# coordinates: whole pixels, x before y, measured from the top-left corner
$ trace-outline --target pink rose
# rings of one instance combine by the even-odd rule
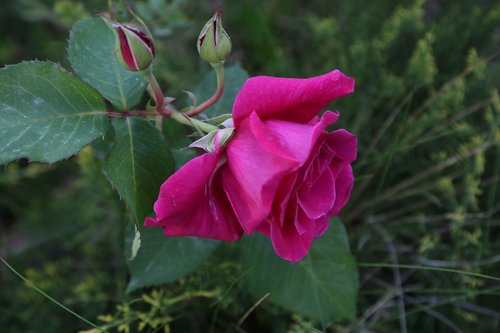
[[[338,113],[326,111],[320,119],[318,113],[333,100],[353,92],[355,81],[336,70],[321,76],[305,79],[255,77],[248,80],[237,95],[233,108],[235,135],[226,146],[195,158],[186,164],[161,186],[159,197],[154,206],[156,217],[146,219],[145,226],[161,226],[167,236],[195,236],[232,241],[240,238],[243,231],[249,234],[256,231],[270,237],[276,253],[282,258],[294,262],[299,260],[307,254],[313,240],[325,232],[330,218],[338,214],[349,198],[354,181],[351,164],[356,159],[356,137],[342,128],[329,133],[324,130],[338,119]]]

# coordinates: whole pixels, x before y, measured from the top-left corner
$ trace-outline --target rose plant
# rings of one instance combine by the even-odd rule
[[[111,12],[76,22],[70,34],[68,53],[74,74],[51,62],[35,61],[6,66],[0,70],[0,163],[5,164],[23,158],[31,162],[52,163],[69,158],[86,146],[107,157],[100,160],[104,175],[126,204],[134,224],[127,236],[128,261],[131,277],[127,291],[175,281],[199,267],[217,247],[230,252],[214,240],[237,241],[243,234],[261,234],[272,240],[260,245],[258,235],[241,242],[241,266],[246,268],[249,288],[256,297],[262,297],[262,292],[271,293],[270,300],[291,310],[321,321],[352,319],[355,313],[357,273],[342,224],[335,218],[347,203],[354,181],[351,164],[356,158],[356,137],[344,129],[326,130],[339,119],[339,113],[322,110],[331,102],[354,91],[354,80],[337,70],[315,77],[305,79],[259,76],[241,80],[246,75],[242,69],[238,80],[224,72],[224,65],[233,45],[222,25],[221,11],[217,11],[202,30],[196,43],[201,58],[209,63],[215,72],[216,84],[203,82],[199,85],[213,93],[196,102],[202,94],[188,93],[193,104],[177,108],[174,97],[167,96],[154,76],[153,65],[158,52],[153,43],[153,34],[132,10],[133,23],[119,23]],[[173,156],[178,146],[203,148],[207,151],[185,163]],[[296,276],[296,279],[276,281],[266,276],[271,265],[277,276]],[[180,125],[182,135],[172,136],[168,129]],[[151,100],[141,103],[141,97],[146,90]],[[319,286],[327,291],[311,298]],[[334,277],[319,281],[318,276],[330,276],[333,271]],[[307,270],[299,261],[305,257],[308,263]],[[277,256],[268,254],[270,242]],[[220,111],[210,113],[223,103]],[[174,173],[174,163],[181,167]],[[290,295],[296,300],[288,303]],[[249,261],[248,250],[253,254]],[[229,86],[232,92],[224,91]]]

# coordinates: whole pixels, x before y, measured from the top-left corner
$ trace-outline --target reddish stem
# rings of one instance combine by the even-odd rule
[[[213,67],[216,73],[217,81],[217,88],[215,92],[209,99],[205,101],[201,104],[194,108],[184,113],[185,115],[190,116],[194,116],[199,114],[214,104],[219,100],[222,95],[224,91],[224,77],[223,64],[218,64]]]
[[[155,108],[157,113],[161,115],[163,112],[164,96],[162,91],[154,75],[150,74],[148,77],[149,83],[154,93],[155,97],[156,108]]]

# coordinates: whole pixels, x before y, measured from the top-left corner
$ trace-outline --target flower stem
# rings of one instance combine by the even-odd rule
[[[177,111],[173,111],[175,112],[170,113],[170,118],[182,124],[190,126],[198,129],[204,131],[202,132],[208,133],[215,130],[219,130],[219,127],[204,122],[194,118],[191,118],[185,114]]]
[[[153,92],[156,106],[155,107],[156,113],[161,115],[163,114],[164,100],[164,95],[155,77],[152,72],[151,67],[149,67],[145,72],[144,70],[144,75],[148,81],[150,87]]]
[[[224,70],[223,63],[218,63],[216,64],[211,64],[215,71],[217,80],[217,88],[215,92],[209,99],[205,101],[201,104],[194,108],[184,113],[188,116],[194,116],[199,114],[214,104],[219,100],[223,93],[224,89]]]
[[[219,127],[204,122],[197,119],[191,118],[186,115],[185,114],[173,109],[166,109],[159,115],[155,113],[147,111],[123,111],[121,112],[107,111],[106,114],[109,117],[158,117],[167,117],[172,119],[184,125],[190,126],[200,130],[206,133],[216,130],[220,129]]]

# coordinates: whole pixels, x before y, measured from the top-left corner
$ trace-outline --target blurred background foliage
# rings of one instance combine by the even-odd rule
[[[224,25],[231,36],[234,50],[228,63],[239,63],[252,75],[294,76],[303,77],[316,75],[338,68],[356,79],[356,93],[334,103],[341,112],[339,126],[349,129],[359,137],[359,158],[355,165],[357,179],[350,204],[341,214],[351,240],[351,247],[360,265],[360,289],[357,321],[322,326],[263,301],[241,325],[239,321],[255,301],[242,286],[242,274],[236,257],[237,243],[219,248],[213,258],[194,273],[176,283],[126,295],[127,271],[122,239],[129,219],[122,203],[101,174],[103,147],[94,145],[68,161],[52,165],[30,164],[22,161],[0,168],[0,255],[43,290],[84,317],[114,332],[487,332],[500,330],[500,284],[468,275],[413,269],[371,267],[365,263],[411,264],[456,269],[496,276],[500,276],[500,177],[500,99],[499,95],[500,7],[495,0],[418,0],[254,1],[146,0],[130,2],[153,31],[157,47],[156,72],[161,82],[174,96],[191,89],[209,69],[196,55],[195,41],[200,29],[216,7],[224,8]],[[70,69],[66,57],[68,30],[79,19],[109,8],[105,1],[32,0],[0,2],[0,63],[7,64],[35,58],[55,60]],[[2,265],[0,269],[0,326],[3,332],[75,332],[91,328],[28,287]],[[113,1],[115,11],[122,14],[125,3]]]

